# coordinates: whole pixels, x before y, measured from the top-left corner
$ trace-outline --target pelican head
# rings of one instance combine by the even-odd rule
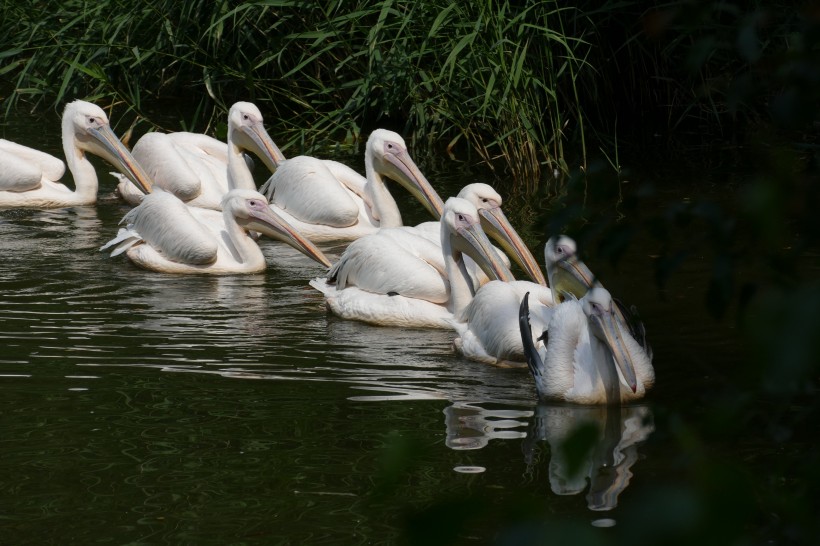
[[[447,228],[442,230],[442,248],[449,248],[458,254],[464,253],[470,256],[490,278],[505,281],[513,280],[513,276],[491,245],[481,226],[480,218],[476,207],[466,200],[458,197],[450,197],[444,206],[441,222]]]
[[[373,131],[368,139],[366,147],[366,163],[372,162],[376,171],[380,174],[394,180],[399,183],[413,195],[437,218],[441,218],[443,207],[442,200],[421,172],[410,156],[405,143],[401,136],[394,132],[382,129],[378,129]]]
[[[233,104],[229,112],[228,121],[228,141],[243,150],[254,154],[262,160],[271,172],[275,171],[279,164],[286,159],[265,129],[262,115],[257,106],[249,102],[238,102]]]
[[[624,337],[620,324],[616,317],[612,300],[610,293],[604,287],[592,287],[580,301],[584,313],[587,317],[592,335],[600,341],[611,353],[617,367],[621,381],[635,394],[637,388],[637,380],[634,365],[625,344]]]
[[[62,126],[65,158],[81,157],[86,153],[91,153],[104,159],[116,167],[125,174],[146,194],[151,192],[152,183],[149,177],[112,130],[107,115],[99,106],[88,102],[77,100],[66,105],[62,119]]]
[[[556,301],[564,299],[566,294],[571,294],[577,298],[583,297],[586,293],[596,282],[594,277],[589,269],[577,256],[577,246],[574,240],[567,236],[561,235],[549,239],[545,246],[545,262],[549,283]]]
[[[459,192],[458,196],[471,202],[477,209],[485,233],[497,241],[507,253],[511,255],[533,280],[542,285],[546,286],[546,280],[533,255],[509,221],[501,208],[502,198],[490,185],[483,183],[474,183],[466,186]]]
[[[316,261],[328,267],[332,265],[320,249],[302,235],[269,207],[267,199],[261,194],[253,190],[241,189],[235,189],[226,193],[222,201],[223,214],[232,216],[241,227],[246,230],[259,232],[287,243]]]

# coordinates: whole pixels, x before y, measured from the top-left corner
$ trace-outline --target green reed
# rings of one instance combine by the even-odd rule
[[[562,34],[564,19],[577,17],[575,10],[560,8],[558,2],[518,2],[486,0],[470,4],[441,0],[361,0],[357,2],[274,0],[238,4],[225,1],[127,3],[114,0],[93,2],[70,0],[63,2],[4,2],[0,27],[0,71],[13,87],[4,99],[6,110],[17,107],[21,100],[37,106],[58,105],[78,96],[124,106],[155,125],[157,104],[182,100],[190,110],[189,117],[180,119],[178,128],[209,130],[222,123],[226,108],[236,99],[258,101],[274,134],[284,147],[306,152],[333,142],[354,141],[375,126],[388,125],[402,132],[420,155],[442,148],[461,155],[475,154],[488,165],[517,179],[538,180],[542,167],[567,171],[565,127],[584,128],[574,92],[576,75],[587,68],[588,43]]]
[[[635,144],[655,144],[653,135],[687,134],[703,138],[725,138],[728,128],[767,119],[769,104],[780,108],[796,122],[807,119],[799,101],[775,102],[771,97],[790,84],[810,106],[814,88],[806,86],[793,56],[802,47],[805,60],[811,59],[816,47],[800,10],[741,7],[728,2],[702,3],[675,1],[650,7],[635,1],[579,2],[572,6],[556,0],[480,0],[472,3],[449,0],[272,0],[242,3],[204,0],[139,2],[3,0],[0,16],[0,95],[6,112],[24,102],[37,107],[58,106],[76,97],[124,106],[139,119],[166,130],[211,131],[223,136],[225,111],[234,100],[257,101],[276,140],[290,153],[313,152],[326,145],[356,142],[377,126],[389,126],[405,135],[417,156],[435,156],[446,150],[458,158],[485,163],[499,179],[510,178],[528,189],[539,185],[548,173],[586,170],[590,149],[611,157],[619,145],[615,134]],[[168,109],[180,110],[178,121],[169,122]]]

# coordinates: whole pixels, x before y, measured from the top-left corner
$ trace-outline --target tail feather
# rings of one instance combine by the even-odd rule
[[[113,247],[114,248],[109,255],[113,257],[123,253],[133,246],[142,242],[143,240],[139,233],[132,229],[124,228],[120,228],[116,237],[101,247],[99,251],[104,251]]]

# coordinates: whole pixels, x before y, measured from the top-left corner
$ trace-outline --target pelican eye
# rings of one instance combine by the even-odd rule
[[[243,119],[248,120],[249,120],[249,116],[248,114],[244,114],[243,117]]]

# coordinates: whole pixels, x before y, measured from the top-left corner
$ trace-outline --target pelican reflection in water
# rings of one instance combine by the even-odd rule
[[[577,495],[588,489],[586,496],[589,509],[597,511],[611,510],[617,506],[619,496],[628,486],[632,477],[632,468],[639,458],[638,446],[654,431],[653,415],[647,406],[601,406],[555,405],[539,404],[523,445],[524,454],[531,471],[535,472],[540,464],[538,443],[546,441],[549,446],[549,478],[551,490],[558,495]],[[596,431],[595,439],[579,457],[573,458],[566,446],[582,428],[592,426]]]

